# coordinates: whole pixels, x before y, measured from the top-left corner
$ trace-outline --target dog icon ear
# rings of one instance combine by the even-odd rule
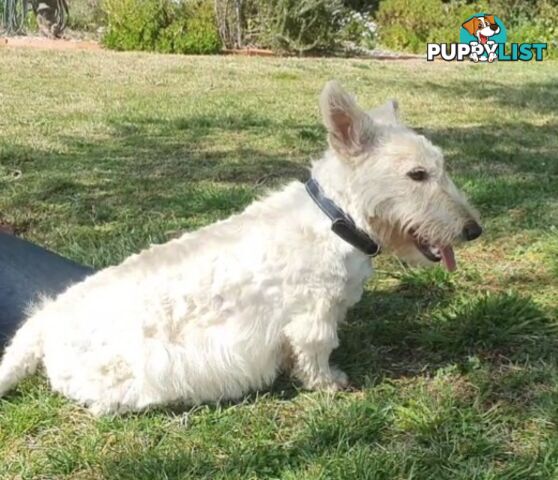
[[[484,17],[487,22],[491,25],[492,25],[496,24],[495,20],[494,15],[485,15]]]
[[[466,29],[473,37],[478,29],[479,23],[478,24],[479,21],[477,17],[473,17],[462,25],[462,27]]]

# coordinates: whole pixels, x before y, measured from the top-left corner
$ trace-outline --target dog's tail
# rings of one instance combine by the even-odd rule
[[[41,320],[40,315],[33,315],[25,322],[17,332],[11,342],[6,348],[0,364],[0,397],[6,393],[25,377],[35,372],[38,364],[42,356],[42,337]]]

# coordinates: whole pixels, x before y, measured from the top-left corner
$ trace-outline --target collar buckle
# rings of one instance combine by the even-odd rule
[[[331,230],[338,236],[351,245],[370,257],[376,257],[381,251],[381,247],[365,232],[357,227],[352,218],[348,215],[331,200],[325,194],[315,179],[311,178],[305,183],[305,187],[309,195],[316,204],[332,221]]]

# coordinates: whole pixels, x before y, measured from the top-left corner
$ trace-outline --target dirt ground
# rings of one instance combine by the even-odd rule
[[[98,50],[102,48],[99,43],[91,40],[59,39],[50,39],[42,37],[23,36],[9,37],[0,36],[0,47],[22,47],[57,50]]]
[[[8,37],[0,35],[0,47],[23,47],[56,50],[99,50],[103,48],[98,41],[92,40],[75,38],[53,39],[35,36],[24,36]],[[372,58],[376,60],[419,60],[423,58],[420,55],[406,54],[390,52],[381,50],[376,50],[371,52],[368,58]],[[260,56],[267,57],[274,56],[274,53],[269,50],[253,48],[247,48],[236,50],[224,50],[223,53],[231,55]]]

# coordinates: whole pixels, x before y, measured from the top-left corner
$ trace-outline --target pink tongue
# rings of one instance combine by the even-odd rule
[[[445,267],[448,271],[452,272],[456,270],[456,262],[454,252],[452,246],[448,246],[444,247],[440,247],[440,252],[442,257],[442,261]]]

